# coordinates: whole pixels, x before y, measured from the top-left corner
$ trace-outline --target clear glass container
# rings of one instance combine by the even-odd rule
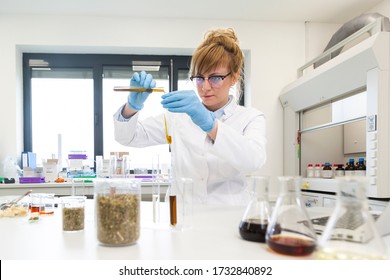
[[[328,221],[320,239],[315,254],[316,259],[338,259],[347,260],[370,259],[388,259],[388,255],[385,244],[376,227],[374,219],[368,210],[368,200],[366,196],[366,191],[368,180],[365,176],[346,176],[337,180],[339,190],[336,206]]]
[[[280,189],[280,193],[276,202],[275,208],[273,209],[270,222],[267,228],[266,238],[266,242],[269,248],[273,251],[282,254],[294,256],[301,256],[310,255],[315,250],[317,242],[317,237],[310,219],[301,198],[300,189],[301,184],[300,177],[293,177],[283,176],[278,178]]]
[[[97,238],[100,244],[110,246],[124,246],[133,244],[139,239],[140,233],[140,212],[141,190],[141,180],[130,178],[107,178],[105,179],[94,179],[95,212]]]
[[[29,211],[30,200],[30,196],[27,195],[20,200],[20,196],[0,196],[0,218],[3,217],[26,217]],[[14,203],[17,199],[19,201],[15,203]],[[11,203],[13,204],[8,204]]]
[[[179,230],[186,230],[192,228],[193,216],[193,194],[194,184],[192,178],[172,178],[169,183],[169,186],[166,193],[165,201],[169,203],[169,217],[170,225],[172,229]]]
[[[65,196],[61,198],[62,210],[62,223],[64,231],[80,231],[84,229],[85,217],[85,208],[86,196]]]
[[[41,210],[43,207],[43,206],[40,193],[31,193],[30,196],[30,214],[29,221],[32,222],[38,221],[40,217]]]
[[[265,236],[271,213],[271,209],[269,204],[268,195],[269,177],[253,176],[249,176],[247,179],[247,185],[249,193],[250,193],[251,199],[245,211],[241,221],[239,225],[239,232],[241,237],[246,240],[258,242],[265,243]]]

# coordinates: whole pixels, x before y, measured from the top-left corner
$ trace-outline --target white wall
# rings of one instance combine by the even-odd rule
[[[0,15],[0,59],[1,63],[0,76],[0,165],[6,156],[18,157],[23,149],[22,75],[21,52],[64,52],[87,53],[168,54],[190,54],[203,38],[203,34],[209,29],[220,27],[231,27],[235,29],[240,39],[241,45],[247,56],[246,68],[247,80],[246,90],[251,94],[251,105],[263,111],[267,117],[268,159],[260,174],[274,177],[283,174],[283,117],[282,110],[278,97],[282,88],[296,78],[296,69],[321,52],[326,45],[331,35],[338,27],[337,25],[310,23],[310,28],[306,23],[280,22],[233,21],[153,19],[135,19],[120,17],[110,18],[94,17],[8,16]],[[386,5],[382,9],[389,9]],[[58,106],[62,106],[59,99]]]
[[[2,64],[0,71],[1,82],[0,99],[0,129],[1,133],[0,158],[1,162],[7,155],[18,156],[22,150],[22,78],[21,53],[25,51],[46,52],[44,51],[112,53],[163,54],[190,54],[202,39],[205,31],[218,27],[233,27],[239,36],[242,47],[250,58],[247,65],[248,84],[247,88],[251,94],[251,104],[266,113],[268,130],[268,162],[260,173],[274,176],[282,174],[282,111],[278,98],[281,87],[295,79],[296,68],[304,62],[304,35],[305,29],[303,23],[289,23],[232,21],[228,22],[214,21],[141,19],[86,17],[10,16],[0,16],[0,36],[2,42],[0,46],[0,60]],[[58,106],[62,106],[59,99]]]

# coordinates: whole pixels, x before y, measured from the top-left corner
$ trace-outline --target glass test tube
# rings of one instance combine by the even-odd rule
[[[153,222],[157,224],[160,220],[160,182],[161,178],[160,173],[160,168],[159,155],[157,155],[157,158],[153,158],[152,163],[153,183],[152,188],[152,192],[153,212]]]

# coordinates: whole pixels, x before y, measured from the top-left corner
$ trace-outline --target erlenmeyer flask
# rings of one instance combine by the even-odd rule
[[[314,250],[316,246],[316,234],[313,228],[312,223],[301,200],[300,189],[300,177],[285,177],[283,176],[278,178],[280,189],[280,193],[273,211],[272,212],[271,219],[267,229],[266,238],[266,242],[269,248],[274,251],[283,254],[297,256],[303,256],[311,254]]]
[[[265,238],[266,230],[268,225],[271,212],[269,203],[268,198],[268,189],[269,179],[268,177],[254,176],[249,176],[247,179],[247,184],[248,190],[251,196],[251,199],[246,209],[241,221],[239,225],[239,232],[242,238],[246,240],[265,243]]]
[[[316,250],[315,255],[316,259],[340,259],[347,260],[370,259],[388,259],[385,244],[377,229],[373,218],[368,209],[368,201],[366,195],[366,187],[369,180],[364,176],[349,176],[337,179],[339,189],[337,203],[335,208],[327,223]]]

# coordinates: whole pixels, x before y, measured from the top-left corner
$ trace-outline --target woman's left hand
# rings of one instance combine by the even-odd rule
[[[181,91],[176,91],[168,93],[163,95],[161,103],[165,109],[166,109],[170,112],[179,113],[185,113],[189,115],[194,123],[207,133],[213,129],[215,121],[215,117],[213,113],[206,108],[200,101],[196,93],[192,90],[183,90]]]

